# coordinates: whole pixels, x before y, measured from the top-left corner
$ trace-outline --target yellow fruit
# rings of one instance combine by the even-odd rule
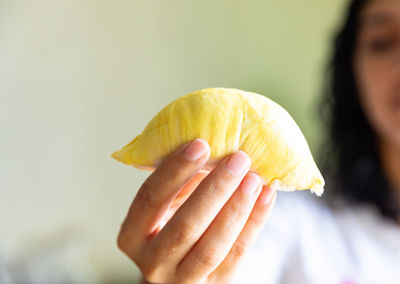
[[[153,170],[165,156],[183,144],[196,138],[202,138],[209,143],[211,150],[210,158],[205,168],[207,170],[212,169],[218,161],[234,151],[241,150],[247,153],[252,161],[251,170],[259,174],[265,184],[270,184],[274,189],[289,191],[295,190],[310,189],[318,195],[323,194],[324,180],[315,163],[303,134],[293,119],[281,106],[264,96],[257,94],[236,89],[210,88],[193,92],[175,100],[162,109],[149,123],[141,134],[120,150],[113,153],[112,157],[121,162],[142,169]]]

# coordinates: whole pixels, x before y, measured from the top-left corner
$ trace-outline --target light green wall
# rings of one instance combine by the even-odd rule
[[[147,174],[122,165],[108,158],[110,153],[132,139],[158,111],[170,101],[191,91],[207,87],[232,87],[259,92],[275,100],[287,109],[299,124],[308,140],[314,145],[320,137],[315,117],[315,100],[321,84],[323,65],[330,43],[332,31],[340,16],[344,0],[273,1],[269,0],[231,1],[104,1],[22,1],[2,0],[0,4],[0,125],[1,132],[0,191],[1,224],[0,241],[5,251],[12,255],[25,253],[47,245],[60,243],[60,236],[73,235],[85,243],[81,263],[91,263],[101,279],[131,278],[135,273],[133,266],[116,248],[115,241],[119,226],[137,189]]]

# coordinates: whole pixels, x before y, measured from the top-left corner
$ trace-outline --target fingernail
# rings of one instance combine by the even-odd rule
[[[274,195],[275,191],[270,188],[267,188],[263,190],[261,194],[260,199],[261,204],[265,205],[269,204],[269,203]]]
[[[250,163],[250,159],[247,154],[241,151],[237,151],[237,152],[233,154],[229,160],[225,165],[226,169],[233,175],[237,176],[243,174],[245,170],[249,169]]]
[[[186,148],[184,152],[185,158],[189,161],[193,162],[197,160],[206,153],[210,149],[208,144],[205,140],[198,138],[196,138],[196,139],[192,141],[190,145]]]
[[[247,174],[241,186],[242,191],[246,194],[249,195],[251,195],[255,193],[259,187],[261,183],[261,180],[259,176],[253,173],[248,173],[250,174]]]

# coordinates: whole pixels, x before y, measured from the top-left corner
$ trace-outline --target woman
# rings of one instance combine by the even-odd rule
[[[360,283],[398,283],[400,276],[400,93],[400,0],[354,0],[351,4],[344,26],[337,37],[330,72],[329,110],[330,152],[326,154],[330,187],[327,191],[337,193],[328,197],[328,202],[322,202],[301,193],[280,195],[268,225],[262,229],[275,202],[276,193],[267,187],[261,188],[259,176],[248,171],[251,162],[246,154],[240,151],[226,158],[206,177],[197,172],[207,160],[210,152],[207,142],[197,139],[172,153],[142,185],[121,228],[117,245],[139,266],[147,283],[244,283]],[[183,191],[172,201],[183,185]]]

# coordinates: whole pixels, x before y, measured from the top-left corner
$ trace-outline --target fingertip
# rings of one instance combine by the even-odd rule
[[[200,138],[195,138],[197,139],[192,140],[189,144],[184,150],[184,156],[186,160],[190,162],[194,162],[198,160],[202,157],[207,156],[210,154],[211,150],[209,144],[204,140]]]
[[[261,179],[256,173],[252,172],[248,172],[242,182],[241,187],[242,191],[248,195],[251,195],[259,192],[259,188],[261,187]]]
[[[225,168],[231,175],[236,176],[240,176],[244,174],[249,170],[251,163],[251,161],[248,155],[244,152],[240,150],[232,154],[225,164]]]
[[[260,198],[260,203],[265,206],[271,203],[271,202],[276,196],[276,191],[272,189],[268,186],[264,186],[264,187],[260,195],[259,200]]]

